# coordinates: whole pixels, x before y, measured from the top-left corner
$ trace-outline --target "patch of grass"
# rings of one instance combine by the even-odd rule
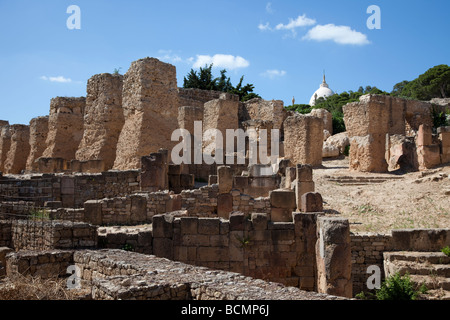
[[[445,247],[440,250],[446,255],[450,257],[450,247],[448,246]]]
[[[47,209],[36,209],[30,211],[30,219],[37,220],[50,220],[50,215]]]
[[[376,296],[377,300],[416,300],[419,294],[423,294],[427,292],[427,288],[424,284],[417,289],[411,280],[409,274],[407,273],[402,277],[398,272],[393,275],[389,277],[382,283],[381,288],[376,291]]]
[[[134,246],[131,244],[127,243],[123,245],[122,250],[129,251],[133,252],[134,250]]]

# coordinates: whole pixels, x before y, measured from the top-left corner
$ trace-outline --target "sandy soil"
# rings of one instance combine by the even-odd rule
[[[366,232],[389,233],[393,229],[426,228],[450,228],[450,166],[448,165],[425,171],[399,174],[394,172],[386,174],[353,172],[348,170],[348,157],[344,159],[323,161],[323,169],[314,169],[313,176],[317,192],[321,193],[324,201],[324,211],[336,213],[349,219],[352,232]],[[351,185],[330,180],[327,176],[336,177],[350,176],[355,177],[399,177],[399,179],[390,180],[380,183],[369,183],[365,185]]]

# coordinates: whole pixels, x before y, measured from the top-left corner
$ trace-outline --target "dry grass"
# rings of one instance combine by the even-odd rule
[[[325,202],[324,207],[328,211],[332,209],[338,211],[341,216],[349,219],[352,232],[365,232],[388,233],[393,229],[432,228],[450,228],[450,196],[446,193],[450,188],[450,180],[445,175],[450,176],[450,166],[434,169],[427,172],[414,172],[402,175],[402,180],[392,180],[377,184],[369,184],[360,186],[340,184],[326,180],[324,175],[339,176],[392,176],[392,174],[383,174],[352,172],[348,171],[348,158],[346,159],[327,161],[323,162],[324,168],[314,170],[314,180],[316,184],[316,191],[320,192]]]
[[[43,279],[39,277],[24,276],[17,273],[0,281],[0,300],[76,300],[80,299],[80,291],[67,289],[66,284],[66,279],[55,278],[53,279]]]

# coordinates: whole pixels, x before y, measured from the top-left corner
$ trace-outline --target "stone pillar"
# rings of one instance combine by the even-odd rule
[[[324,109],[312,109],[310,113],[313,116],[321,118],[324,123],[324,130],[327,130],[330,135],[333,135],[332,116],[330,112],[328,110]]]
[[[323,123],[322,119],[308,115],[296,114],[288,117],[284,122],[284,157],[290,159],[293,164],[308,164],[314,167],[321,166],[322,162],[323,132]]]
[[[266,163],[267,159],[265,158],[261,159],[260,155],[261,155],[260,147],[262,147],[267,151],[264,153],[262,153],[262,156],[270,158],[272,156],[271,143],[272,132],[273,126],[273,122],[268,120],[248,120],[241,123],[245,132],[249,133],[252,129],[256,134],[255,138],[257,143],[257,155],[255,155],[257,164],[260,164],[264,162],[264,164],[271,164],[271,162]],[[249,141],[246,141],[245,149],[246,157],[247,158],[249,157],[250,149]],[[261,130],[266,130],[266,136],[264,141]],[[280,157],[279,153],[276,157]],[[246,164],[250,162],[246,160]],[[276,142],[279,143],[279,141]]]
[[[119,137],[116,152],[117,156],[113,168],[120,170],[136,169],[140,167],[141,157],[157,152],[161,147],[170,150],[177,144],[171,141],[172,132],[178,128],[177,120],[179,104],[176,71],[174,66],[160,61],[154,58],[145,58],[133,62],[123,79],[123,88],[122,101],[124,112],[125,122]]]
[[[389,104],[386,103],[386,97],[378,95],[365,95],[360,97],[360,101],[347,104],[343,107],[345,124],[350,141],[350,170],[366,172],[387,172],[388,166],[385,158],[386,144],[386,136],[390,131],[391,128],[390,123],[391,117]]]
[[[23,170],[25,170],[26,164],[27,159],[30,151],[30,146],[29,142],[30,136],[30,127],[26,125],[15,124],[10,126],[11,140],[11,144],[4,165],[4,169],[5,173],[15,174],[19,174]]]
[[[301,211],[304,212],[322,212],[323,210],[323,201],[322,197],[320,193],[308,192],[301,196]]]
[[[11,144],[11,136],[10,127],[9,125],[5,125],[1,127],[0,140],[0,171],[4,173],[4,164],[6,160],[8,152],[10,148]]]
[[[352,296],[352,273],[351,250],[350,229],[348,220],[343,218],[318,217],[317,223],[317,236],[318,238],[316,246],[317,276],[317,289],[319,293],[323,293],[351,298]]]
[[[180,129],[184,129],[188,131],[190,135],[190,147],[191,145],[190,152],[191,152],[190,157],[190,164],[194,164],[194,153],[195,149],[194,138],[194,121],[203,121],[203,107],[189,106],[181,106],[178,110],[178,125]],[[201,141],[199,141],[199,146],[201,150]]]
[[[156,153],[152,153],[148,156],[141,157],[141,172],[140,187],[142,191],[150,191],[152,192],[160,190],[168,190],[169,186],[168,179],[168,159],[167,150],[163,149]]]
[[[118,139],[125,121],[122,106],[122,94],[123,76],[105,73],[92,76],[87,83],[87,92],[84,122],[84,133],[79,147],[76,153],[76,160],[84,161],[93,160],[103,160],[106,171],[113,167],[116,156],[116,151]]]
[[[58,97],[51,99],[50,108],[48,132],[46,143],[46,148],[42,155],[45,158],[61,158],[67,161],[75,159],[75,154],[83,136],[83,117],[86,100],[84,97],[75,98],[71,97]]]
[[[445,126],[447,127],[439,127],[437,130],[438,136],[439,134],[439,139],[441,143],[441,163],[446,163],[450,162],[450,126]]]
[[[48,133],[48,127],[49,119],[48,115],[43,117],[37,117],[30,120],[30,141],[29,139],[30,147],[30,152],[27,161],[26,166],[26,170],[35,172],[39,170],[38,162],[36,160],[41,157],[46,148],[46,141]]]
[[[254,98],[245,102],[244,102],[240,108],[240,113],[239,117],[240,121],[251,120],[258,120],[271,121],[274,129],[282,130],[283,126],[283,121],[287,118],[287,113],[284,107],[284,104],[282,100],[264,100],[260,98]]]
[[[289,189],[277,189],[269,192],[269,196],[271,205],[271,221],[276,222],[292,222],[292,213],[296,207],[296,197],[295,192]]]
[[[441,163],[440,154],[440,149],[438,144],[433,144],[432,133],[432,127],[426,124],[421,124],[417,133],[416,140],[417,155],[419,167],[419,170],[424,170],[432,168],[440,164]]]
[[[216,163],[225,163],[225,156],[227,143],[234,143],[234,150],[236,150],[236,138],[232,141],[228,142],[226,138],[226,130],[229,129],[235,130],[239,128],[238,115],[239,96],[225,93],[218,99],[207,102],[204,106],[203,119],[203,131],[204,135],[207,130],[217,129],[222,136],[222,148],[220,148],[220,145],[216,145],[216,140],[212,139],[212,141],[208,139],[203,142],[203,151],[208,154],[215,155]],[[218,149],[222,149],[223,157],[219,160],[218,156]]]
[[[302,196],[306,193],[315,191],[315,184],[312,177],[312,167],[309,165],[304,165],[298,164],[296,168],[296,176],[295,187],[296,197],[297,211],[301,211],[302,205]]]

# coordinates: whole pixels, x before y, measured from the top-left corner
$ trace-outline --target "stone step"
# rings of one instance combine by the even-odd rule
[[[419,285],[425,284],[425,285],[428,289],[429,290],[433,290],[442,289],[445,291],[449,291],[450,289],[450,278],[442,277],[438,276],[420,275],[410,275],[411,281],[416,284]]]
[[[402,275],[408,273],[411,275],[438,276],[450,278],[450,265],[430,264],[425,263],[405,262],[390,262],[395,265],[392,267]]]
[[[397,251],[395,252],[385,252],[383,255],[385,260],[393,261],[395,260],[404,261],[408,261],[421,263],[425,263],[427,262],[431,264],[450,264],[450,257],[441,252],[425,252],[403,251]]]

